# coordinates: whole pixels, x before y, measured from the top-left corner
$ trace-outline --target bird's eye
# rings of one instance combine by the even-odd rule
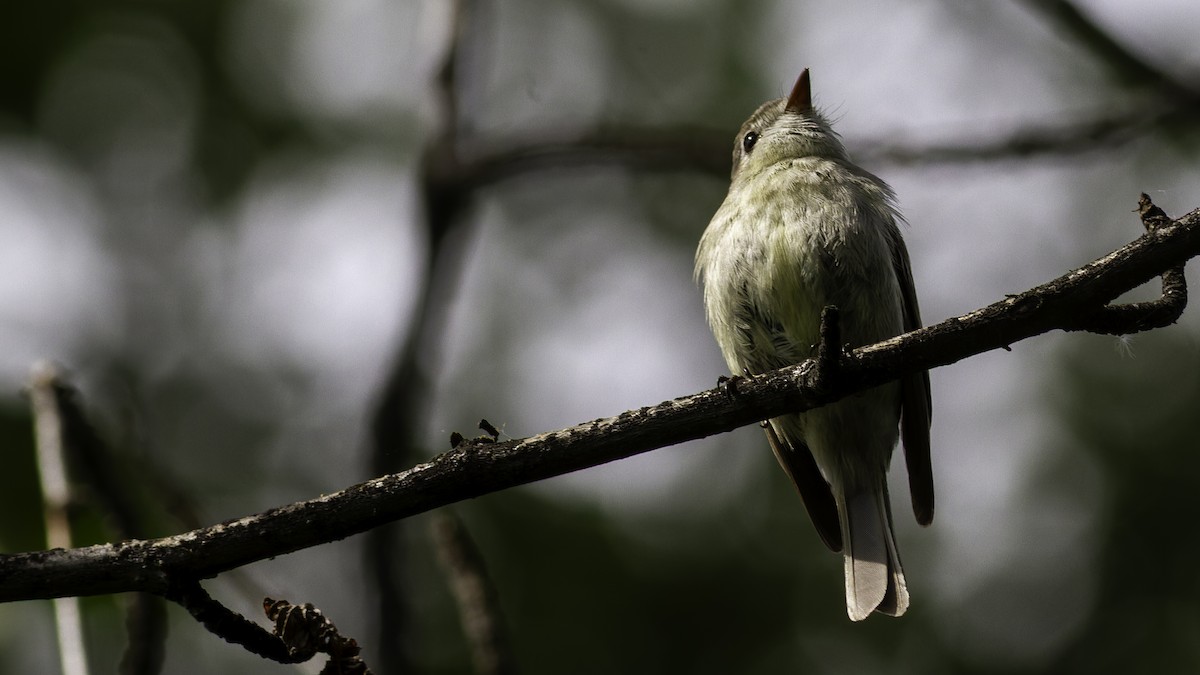
[[[743,150],[748,153],[752,150],[759,138],[759,134],[755,131],[751,131],[746,133],[742,140]]]

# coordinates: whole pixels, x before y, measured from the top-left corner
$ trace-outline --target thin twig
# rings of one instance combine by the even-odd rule
[[[504,675],[515,673],[516,669],[497,592],[488,575],[485,563],[464,525],[453,513],[443,510],[435,514],[431,524],[431,532],[440,565],[445,572],[457,604],[460,618],[477,675]]]
[[[78,392],[68,380],[67,376],[52,366],[42,364],[43,373],[51,378],[64,466],[69,468],[84,499],[75,498],[96,508],[115,531],[117,539],[144,538],[148,535],[134,497],[134,492],[116,469],[118,463],[109,445],[103,441],[89,420]],[[133,594],[128,600],[125,620],[128,639],[118,670],[121,675],[154,675],[160,672],[165,655],[165,643],[168,624],[165,603],[161,598],[150,594]]]
[[[1165,227],[1153,229],[1126,246],[1046,284],[972,312],[872,345],[861,347],[842,357],[836,395],[814,386],[814,361],[758,375],[738,384],[738,396],[729,396],[724,386],[641,409],[528,438],[488,444],[466,443],[402,473],[380,477],[335,493],[173,537],[73,549],[0,556],[0,601],[135,591],[165,592],[173,579],[205,579],[242,565],[336,540],[448,504],[744,426],[785,413],[808,410],[915,372],[942,366],[1055,329],[1070,328],[1120,295],[1200,254],[1200,208]]]
[[[197,581],[184,581],[170,584],[163,592],[165,597],[183,607],[211,633],[254,654],[279,663],[290,664],[306,662],[319,653],[328,654],[331,660],[323,672],[336,672],[351,675],[370,675],[370,671],[359,657],[359,648],[355,640],[342,636],[331,622],[312,604],[298,605],[266,598],[263,602],[264,612],[273,623],[274,631],[269,631],[212,598]]]
[[[1162,291],[1157,300],[1101,307],[1068,330],[1079,330],[1103,334],[1118,335],[1149,330],[1173,324],[1182,314],[1187,302],[1187,288],[1183,265],[1166,271],[1161,275]],[[1140,216],[1145,230],[1150,233],[1173,223],[1162,209],[1153,204],[1149,196],[1142,192],[1136,211]]]
[[[155,589],[168,599],[184,607],[192,617],[212,633],[232,644],[236,644],[257,655],[281,663],[298,663],[306,661],[312,655],[298,655],[291,652],[288,646],[282,639],[212,598],[196,580],[167,584],[163,589]]]
[[[43,500],[47,547],[53,549],[72,547],[72,539],[68,513],[71,501],[71,491],[66,469],[65,448],[67,431],[61,402],[65,394],[60,382],[60,368],[51,362],[38,362],[32,370],[29,389],[35,425],[38,471]],[[87,675],[88,669],[78,598],[58,596],[53,603],[59,649],[60,666],[64,675]]]

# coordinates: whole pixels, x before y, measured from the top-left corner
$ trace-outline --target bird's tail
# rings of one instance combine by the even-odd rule
[[[852,495],[837,495],[839,510],[842,515],[842,535],[844,550],[847,610],[851,621],[861,621],[875,611],[894,616],[901,616],[909,606],[909,597],[892,530],[892,522],[886,486],[882,484],[874,489],[868,489]]]

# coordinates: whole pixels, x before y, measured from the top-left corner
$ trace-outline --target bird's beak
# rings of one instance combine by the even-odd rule
[[[812,108],[811,91],[809,69],[805,68],[799,76],[792,90],[785,107],[785,111],[795,113],[804,113],[809,112]]]

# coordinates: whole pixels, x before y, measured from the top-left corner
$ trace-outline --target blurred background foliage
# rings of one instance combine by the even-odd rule
[[[723,372],[690,277],[693,246],[727,185],[708,165],[652,171],[623,155],[507,173],[454,192],[450,219],[429,207],[431,158],[449,162],[597,133],[677,140],[677,152],[724,159],[732,132],[762,99],[784,94],[801,67],[812,66],[817,102],[831,112],[854,155],[894,185],[911,226],[907,233],[925,320],[934,323],[1048,279],[1121,245],[1141,231],[1131,211],[1141,190],[1175,216],[1200,205],[1197,165],[1200,7],[1187,0],[1080,0],[1075,20],[1067,3],[911,1],[887,9],[862,1],[516,0],[478,3],[460,24],[446,0],[329,2],[169,0],[14,3],[0,24],[0,506],[0,551],[45,547],[24,380],[38,357],[67,364],[114,456],[109,461],[140,508],[146,536],[165,535],[327,492],[441,452],[452,430],[472,435],[481,416],[516,438],[704,389]],[[842,603],[841,559],[824,551],[757,429],[747,429],[455,506],[486,558],[506,615],[519,669],[529,673],[898,673],[1185,672],[1200,669],[1195,487],[1200,483],[1200,322],[1194,309],[1175,327],[1127,339],[1052,334],[934,372],[938,518],[929,530],[913,527],[903,489],[892,490],[914,607],[904,619],[849,624]],[[362,536],[250,566],[205,584],[220,601],[257,619],[262,595],[314,603],[361,644],[376,672],[470,673],[468,650],[422,517],[368,546]],[[218,640],[172,606],[163,673],[316,672],[319,666],[274,666]],[[49,602],[0,605],[0,672],[54,672],[57,654]],[[89,661],[97,673],[114,671],[126,641],[122,617],[129,598],[98,597],[83,602]],[[119,536],[80,475],[74,539],[85,545]],[[456,66],[448,98],[436,78],[452,43]]]

